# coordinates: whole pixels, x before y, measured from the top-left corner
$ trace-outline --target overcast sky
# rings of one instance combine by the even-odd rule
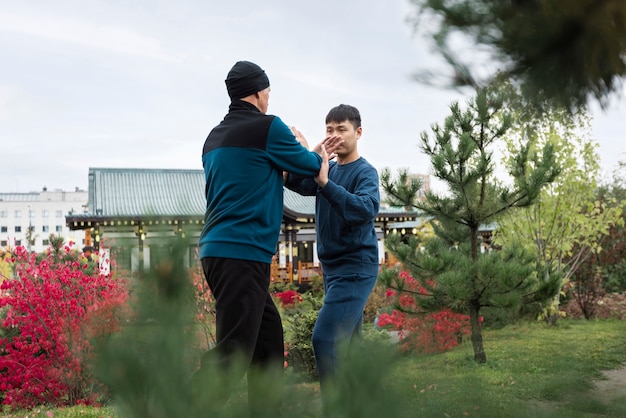
[[[224,83],[228,70],[237,60],[251,60],[266,69],[272,88],[269,112],[280,116],[287,124],[297,126],[313,145],[324,137],[324,117],[330,108],[344,102],[360,108],[364,133],[359,145],[361,154],[378,169],[408,167],[412,172],[429,173],[428,161],[417,148],[419,134],[444,119],[453,100],[467,101],[470,94],[426,87],[410,79],[411,73],[425,67],[436,68],[438,61],[425,38],[415,35],[406,20],[413,8],[407,0],[318,0],[305,2],[268,0],[262,2],[247,0],[218,1],[210,0],[0,0],[0,192],[26,192],[47,189],[87,189],[88,167],[159,168],[201,169],[201,148],[210,129],[222,120],[229,103]],[[615,97],[606,113],[593,106],[593,137],[598,140],[603,167],[610,172],[624,156],[626,141],[626,93]]]

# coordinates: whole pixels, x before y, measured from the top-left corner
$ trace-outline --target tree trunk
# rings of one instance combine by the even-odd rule
[[[474,262],[476,262],[478,258],[478,224],[470,226],[470,233],[471,253],[471,257]]]
[[[470,312],[471,340],[473,347],[475,361],[479,363],[486,363],[486,355],[484,351],[480,319],[480,297],[477,298],[470,301]],[[477,240],[478,232],[478,225],[470,227],[471,251],[471,256],[473,261],[476,262],[478,258]],[[472,288],[475,293],[476,289],[474,278],[472,278]]]
[[[486,363],[486,356],[483,345],[482,333],[481,328],[479,311],[480,311],[480,303],[476,300],[470,302],[470,316],[471,336],[471,340],[474,352],[474,358],[477,363]]]

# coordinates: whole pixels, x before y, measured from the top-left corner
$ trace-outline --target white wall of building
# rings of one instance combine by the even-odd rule
[[[21,244],[32,251],[41,252],[47,249],[50,235],[61,236],[65,238],[65,242],[74,242],[78,249],[82,250],[84,243],[84,230],[71,231],[66,225],[65,217],[69,212],[82,213],[86,211],[88,200],[88,192],[80,190],[70,191],[55,190],[51,192],[44,188],[41,192],[17,193],[0,193],[0,247],[5,248]],[[27,235],[29,228],[33,229],[32,237],[35,243],[29,246]]]

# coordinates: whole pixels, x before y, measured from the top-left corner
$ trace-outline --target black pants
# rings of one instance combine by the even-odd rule
[[[233,361],[241,356],[248,367],[247,371],[248,389],[248,401],[252,414],[273,408],[279,408],[282,401],[282,385],[276,381],[276,375],[282,375],[284,356],[283,330],[280,315],[269,292],[270,274],[270,265],[266,263],[224,258],[202,258],[202,264],[206,279],[216,301],[216,346],[205,355],[202,361],[202,368],[219,366],[225,369],[231,368]],[[267,378],[270,373],[272,385],[268,385]]]

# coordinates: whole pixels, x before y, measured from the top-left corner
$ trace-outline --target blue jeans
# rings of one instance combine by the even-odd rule
[[[363,317],[363,311],[368,298],[376,282],[377,276],[352,275],[324,275],[324,282],[325,295],[323,304],[313,330],[312,340],[318,374],[321,384],[335,373],[338,363],[348,354],[338,350],[342,349],[347,350],[350,343],[354,338],[360,337]]]

